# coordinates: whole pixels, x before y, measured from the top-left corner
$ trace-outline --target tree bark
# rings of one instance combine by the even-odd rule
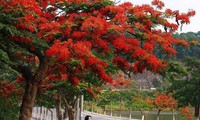
[[[139,109],[141,113],[142,117],[141,120],[144,120],[145,116],[144,117],[144,112],[140,109]]]
[[[58,92],[57,95],[57,99],[55,100],[56,108],[57,119],[59,120],[63,120],[62,112],[61,103],[61,96]]]
[[[68,110],[66,106],[64,111],[63,118],[66,119],[67,119],[68,115]]]
[[[129,119],[131,120],[132,118],[131,112],[131,108],[129,108]]]
[[[38,88],[38,84],[32,84],[32,83],[27,81],[26,85],[26,89],[24,94],[22,103],[21,107],[20,112],[19,120],[31,120],[32,115],[32,111],[34,104],[35,99],[37,92]]]
[[[51,114],[51,120],[53,120],[53,111],[51,109],[47,108],[50,112]]]
[[[68,112],[69,120],[75,120],[75,112],[73,108],[69,108],[71,109],[68,109]]]
[[[173,110],[172,108],[172,114],[173,120],[175,120],[174,108]]]
[[[198,106],[195,106],[195,113],[194,114],[195,120],[199,120],[199,117],[200,105],[196,105]]]
[[[103,114],[106,115],[106,106],[104,104],[103,109]],[[93,103],[92,104],[93,106]],[[92,112],[93,112],[93,111],[92,110]]]
[[[157,119],[155,120],[160,120],[160,114],[161,110],[158,110],[157,117]]]
[[[110,114],[112,117],[112,111],[113,113],[112,108],[112,99],[110,102]]]
[[[26,81],[26,85],[25,92],[23,97],[22,104],[20,110],[19,120],[31,120],[32,115],[32,111],[34,104],[38,89],[38,87],[41,81],[43,80],[46,75],[47,74],[45,74],[48,67],[47,64],[48,63],[48,59],[46,58],[40,58],[40,64],[37,70],[34,75],[33,75],[29,69],[26,69],[22,68],[21,71],[23,74]]]
[[[67,99],[63,97],[64,103],[66,108],[67,108],[69,120],[75,120],[75,111],[68,101],[67,100]],[[76,103],[76,100],[75,101]]]

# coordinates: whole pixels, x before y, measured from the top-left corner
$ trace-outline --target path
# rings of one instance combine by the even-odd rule
[[[81,116],[82,116],[81,119],[82,120],[84,120],[84,117],[87,115],[91,115],[93,120],[130,120],[129,118],[117,117],[115,117],[107,115],[100,114],[92,112],[86,111],[84,111]],[[50,112],[46,113],[44,113],[48,115],[46,116],[45,117],[43,113],[43,115],[39,115],[39,113],[37,113],[37,109],[36,106],[33,110],[33,115],[31,116],[33,116],[32,120],[53,120],[57,120],[56,117],[56,111],[55,109],[51,109],[52,113],[53,111],[53,116],[52,115]],[[39,118],[39,116],[43,116],[42,119]],[[138,119],[130,119],[133,120],[140,120]],[[52,119],[50,118],[52,117],[54,118]]]

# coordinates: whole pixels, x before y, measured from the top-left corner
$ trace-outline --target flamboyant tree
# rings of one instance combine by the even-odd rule
[[[173,111],[174,113],[174,109],[176,109],[177,105],[177,101],[171,96],[164,93],[162,93],[156,94],[158,93],[154,94],[154,96],[153,100],[146,100],[146,101],[149,105],[153,105],[158,111],[157,115],[157,119],[155,120],[159,120],[160,118],[160,112],[163,110],[167,109],[171,109],[172,111],[173,116],[173,120],[175,119],[174,116]]]
[[[65,81],[75,86],[82,84],[86,84],[89,88],[91,83],[98,82],[102,84],[108,83],[112,83],[112,78],[109,71],[114,67],[119,68],[126,74],[141,72],[147,69],[157,73],[166,67],[167,62],[159,59],[153,53],[155,47],[159,47],[167,57],[177,53],[173,48],[174,45],[179,44],[187,45],[186,41],[172,38],[172,33],[177,30],[179,24],[189,24],[189,18],[196,13],[191,10],[187,13],[181,13],[167,9],[163,12],[164,3],[159,0],[154,0],[152,3],[155,7],[148,5],[134,6],[130,3],[124,3],[120,5],[115,5],[112,1],[106,0],[96,0],[92,1],[88,0],[6,0],[0,0],[0,54],[1,52],[0,64],[5,67],[11,68],[20,74],[17,78],[17,82],[24,82],[24,93],[20,113],[20,120],[30,120],[33,106],[37,93],[38,89],[51,87],[51,81],[56,82]],[[167,18],[176,18],[176,23],[170,23]],[[94,79],[87,79],[89,74]],[[163,26],[164,29],[157,28],[157,26]],[[112,55],[108,59],[106,55]]]
[[[180,114],[182,115],[182,119],[185,120],[193,120],[192,112],[187,105],[186,107],[184,107],[180,108]]]

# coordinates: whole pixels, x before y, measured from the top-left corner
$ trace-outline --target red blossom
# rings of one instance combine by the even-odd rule
[[[79,79],[75,76],[71,76],[70,79],[71,84],[76,87],[77,87],[79,83]]]
[[[134,57],[132,58],[141,58],[143,61],[147,56],[148,54],[146,50],[139,48],[135,50],[132,56]]]
[[[157,8],[162,9],[164,7],[164,3],[160,0],[153,0],[152,3],[153,6],[154,4]]]
[[[166,9],[165,12],[167,15],[172,15],[173,13],[174,12],[170,9]]]
[[[18,76],[16,80],[16,83],[20,83],[24,81],[24,78],[22,76]]]
[[[162,61],[160,61],[157,57],[153,55],[149,55],[147,59],[147,63],[151,70],[155,72],[159,71],[160,69],[161,71]]]
[[[65,41],[63,44],[58,40],[56,41],[55,41],[53,45],[48,49],[46,50],[46,54],[48,57],[57,56],[56,59],[58,61],[66,61],[69,57],[69,52],[67,47],[67,43]]]
[[[133,71],[136,73],[142,73],[146,70],[146,66],[144,65],[145,64],[138,61],[136,61],[133,66]]]
[[[143,48],[149,52],[152,53],[154,49],[154,44],[147,42],[145,43]]]
[[[120,57],[115,57],[113,60],[113,64],[114,64],[119,67],[123,69],[124,70],[128,70],[130,67],[129,63],[124,59]]]

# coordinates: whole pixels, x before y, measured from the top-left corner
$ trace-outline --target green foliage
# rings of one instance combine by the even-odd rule
[[[116,91],[112,91],[106,90],[108,91],[102,91],[100,97],[99,95],[96,99],[92,100],[95,101],[97,105],[98,106],[102,108],[108,107],[110,110],[110,106],[112,102],[112,109],[115,110],[119,110],[120,108],[120,104],[124,103],[123,107],[126,107],[122,109],[129,110],[127,109],[131,109],[129,108],[136,110],[142,109],[140,110],[147,110],[151,108],[144,100],[147,97],[152,97],[154,93],[153,91],[144,91],[130,90]],[[141,94],[141,101],[137,101],[133,99],[138,95],[136,94]],[[88,101],[88,99],[84,99],[87,101]]]
[[[159,80],[155,78],[153,81],[153,83],[154,87],[158,90],[160,90],[162,86],[162,84]]]
[[[121,91],[111,91],[107,90],[109,91],[102,91],[101,96],[100,96],[96,99],[97,105],[101,107],[110,106],[111,101],[113,105],[113,106],[117,106],[114,108],[118,108],[119,110],[119,104],[121,101],[125,102],[125,104],[130,102],[136,94],[137,92],[136,90],[134,91],[125,90]]]
[[[193,57],[200,58],[200,49],[199,45],[194,45],[192,44],[188,47],[180,46],[176,46],[177,53],[176,58],[176,59],[181,60],[185,59],[185,57]],[[190,43],[192,42],[190,41],[197,40],[195,41],[200,42],[200,32],[195,33],[193,32],[187,32],[189,33],[185,33],[177,34],[179,33],[174,34],[174,38],[179,39],[183,39],[189,42]]]
[[[179,107],[180,106],[187,106],[189,104],[193,106],[200,105],[200,93],[199,95],[200,87],[199,89],[200,83],[200,77],[199,73],[200,69],[200,59],[196,58],[188,57],[190,58],[185,59],[184,61],[186,68],[188,72],[182,79],[178,79],[174,78],[173,82],[172,80],[172,85],[169,89],[169,90],[174,92],[173,97],[178,100]]]
[[[0,97],[0,120],[17,120],[18,118],[19,106],[18,102],[14,96],[8,98],[7,99],[3,98]]]
[[[131,105],[130,103],[130,108],[132,108],[134,110],[149,110],[151,107],[148,103],[143,100],[139,100],[141,101],[133,101]]]

